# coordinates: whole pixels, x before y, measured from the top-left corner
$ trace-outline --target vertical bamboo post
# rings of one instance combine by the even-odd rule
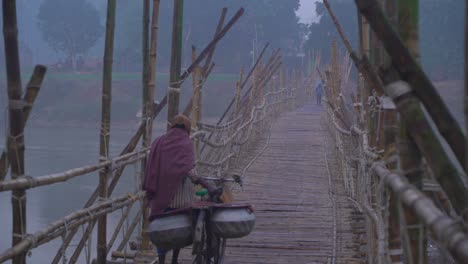
[[[340,102],[339,98],[341,90],[340,88],[341,84],[340,75],[339,58],[338,53],[338,43],[336,37],[333,41],[332,45],[331,64],[332,81],[331,79],[333,90],[333,102],[336,107]]]
[[[203,75],[203,71],[204,73],[203,67],[197,65],[194,70],[192,77],[193,77],[193,94],[192,99],[193,97],[192,112],[192,132],[197,128],[197,123],[201,121],[202,115],[201,111],[202,107],[202,95]],[[199,139],[195,139],[194,144],[195,154],[195,158],[197,161],[200,157],[200,144]],[[194,61],[196,56],[195,47],[192,47],[192,62]]]
[[[168,128],[169,130],[169,125],[172,121],[173,117],[178,113],[179,109],[180,85],[179,81],[180,81],[181,66],[182,48],[183,19],[183,6],[184,0],[174,0],[173,20],[172,43],[171,55],[170,72],[170,80],[168,94],[168,115],[167,119],[168,123]]]
[[[364,115],[365,121],[363,121],[366,125],[369,132],[368,137],[369,144],[371,147],[375,147],[375,118],[370,111],[369,99],[372,95],[373,87],[368,87],[364,81],[363,83],[363,95]],[[373,33],[367,20],[360,14],[362,31],[361,40],[361,53],[365,56],[367,56],[370,60],[374,59],[374,54],[376,53],[375,38],[376,37],[372,38]],[[369,245],[372,247],[370,251],[369,258],[369,263],[374,263],[381,256],[378,256],[377,244],[378,244],[376,231],[378,226],[372,225],[369,229],[369,236],[372,241]],[[371,187],[369,195],[370,195],[369,199],[373,208],[375,208],[376,196],[375,189]],[[373,184],[369,185],[373,187]]]
[[[370,56],[369,47],[369,37],[370,27],[366,19],[360,14],[359,13],[360,23],[362,30],[360,40],[360,50],[361,54],[366,56],[368,57]],[[363,106],[363,114],[362,118],[363,118],[362,122],[365,122],[369,115],[368,113],[369,109],[367,102],[370,95],[370,90],[365,86],[367,85],[363,78],[361,74],[361,79],[362,83],[361,92],[362,94],[361,103]]]
[[[235,102],[234,118],[236,118],[239,110],[240,103],[241,89],[241,85],[243,82],[243,68],[241,68],[239,75],[239,79],[236,83],[236,87]]]
[[[107,5],[106,33],[105,38],[105,43],[103,71],[102,107],[100,141],[100,162],[103,162],[109,159],[110,119],[111,121],[111,99],[112,77],[113,50],[114,46],[114,34],[115,20],[116,0],[108,0]],[[107,216],[104,215],[98,218],[98,232],[97,255],[97,259],[98,263],[106,264],[107,246]],[[107,168],[99,171],[99,195],[100,199],[108,199],[107,184],[108,174],[113,172],[108,166]]]
[[[151,145],[152,131],[152,125],[153,121],[152,114],[152,110],[155,86],[155,68],[157,39],[157,30],[159,11],[159,0],[153,0],[153,11],[151,21],[151,40],[150,37],[150,0],[144,0],[143,6],[142,33],[142,66],[143,70],[142,75],[142,121],[145,125],[142,136],[142,147],[146,148]],[[150,248],[150,243],[148,237],[144,231],[148,224],[148,210],[145,199],[142,204],[142,230],[140,230],[141,242],[141,248],[146,249]],[[140,190],[143,182],[144,173],[147,163],[146,157],[141,160]]]
[[[388,238],[389,256],[392,263],[401,263],[403,259],[401,227],[400,226],[400,201],[394,193],[388,191],[389,199],[389,206],[388,223],[389,227],[388,232],[389,233]],[[395,105],[387,98],[385,98],[381,115],[383,129],[382,133],[384,154],[385,157],[390,157],[396,154],[396,140],[398,133],[398,121]],[[383,0],[382,5],[394,28],[397,30],[398,24],[398,16],[397,1],[389,0]],[[384,69],[391,67],[391,60],[386,52],[383,51],[381,63]],[[398,168],[398,162],[387,163],[388,168],[393,170]]]
[[[392,263],[402,263],[403,259],[401,228],[400,225],[400,201],[394,193],[388,191],[389,199],[389,206],[388,223],[389,227],[388,232],[389,233],[388,238],[389,256]],[[398,120],[395,106],[388,97],[385,97],[381,117],[383,125],[383,131],[382,131],[384,155],[386,157],[390,157],[396,154],[396,140],[398,133]],[[382,5],[394,28],[397,30],[398,22],[398,16],[397,1],[391,0],[384,0]],[[382,59],[381,63],[385,69],[391,67],[391,58],[383,51]],[[387,163],[388,168],[393,170],[398,168],[398,162]]]
[[[464,75],[465,81],[465,100],[464,105],[465,121],[466,131],[468,131],[468,4],[465,4],[465,77]],[[466,164],[465,168],[468,168],[468,154],[466,157]],[[466,140],[466,149],[468,149],[468,140]]]
[[[400,36],[415,58],[419,61],[419,0],[398,0],[398,20]],[[405,175],[412,184],[422,188],[422,180],[423,176],[421,155],[417,147],[411,138],[405,126],[400,122],[400,135],[399,143],[400,161],[401,169]],[[408,252],[406,257],[411,259],[412,263],[417,264],[422,263],[426,263],[426,250],[427,242],[425,229],[414,213],[409,210],[404,210],[406,223],[410,246],[410,252]]]
[[[16,0],[3,1],[2,12],[3,10],[3,23],[4,43],[7,77],[7,85],[9,116],[9,125],[7,146],[8,150],[8,158],[11,164],[11,178],[16,179],[24,176],[24,120],[23,109],[21,76],[19,59],[17,19],[16,8]],[[13,225],[12,244],[15,245],[21,241],[26,233],[26,194],[24,190],[16,190],[12,192],[12,218]],[[25,252],[13,258],[13,264],[20,264],[25,263]]]

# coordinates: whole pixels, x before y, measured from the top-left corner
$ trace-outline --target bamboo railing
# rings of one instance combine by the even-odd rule
[[[468,237],[466,225],[468,202],[468,181],[465,173],[457,168],[457,161],[462,168],[463,147],[451,145],[452,136],[459,136],[458,125],[448,126],[453,120],[449,118],[437,125],[437,120],[447,113],[445,105],[435,97],[429,107],[425,101],[435,90],[428,92],[423,96],[419,94],[425,87],[427,78],[416,63],[403,43],[390,26],[382,7],[393,10],[386,0],[383,6],[375,0],[363,1],[355,0],[360,12],[366,19],[381,41],[393,64],[386,62],[383,54],[384,65],[374,66],[366,61],[366,54],[359,54],[351,48],[327,0],[323,0],[356,67],[367,83],[359,86],[359,96],[367,96],[354,103],[354,107],[347,107],[350,103],[336,99],[345,92],[333,79],[327,78],[327,98],[325,124],[330,134],[328,138],[330,144],[336,144],[336,158],[340,165],[340,176],[350,199],[356,207],[357,211],[363,214],[366,223],[364,233],[358,230],[359,235],[367,248],[366,255],[369,263],[426,263],[427,249],[426,242],[429,236],[434,240],[442,251],[448,251],[455,260],[461,263],[468,262]],[[396,110],[399,115],[399,122],[406,126],[411,140],[426,162],[429,168],[423,181],[415,182],[396,166],[400,160],[397,154],[397,148],[407,148],[408,140],[396,145]],[[459,161],[450,159],[444,144],[436,134],[442,134]],[[365,126],[371,118],[375,118],[376,131],[371,136]],[[335,76],[346,63],[337,66],[335,61],[328,76]],[[450,206],[445,206],[440,199],[444,199],[446,194],[450,202]],[[375,144],[376,140],[371,137],[381,137],[382,144]],[[426,115],[421,105],[431,108]],[[371,46],[371,52],[378,52],[375,47]],[[374,67],[380,67],[378,75]],[[362,37],[361,42],[370,41]],[[362,106],[362,102],[369,102],[366,106]],[[430,125],[433,120],[437,128]],[[367,48],[361,46],[361,53]],[[364,24],[360,24],[363,34]],[[464,136],[462,138],[457,142],[464,142]],[[425,228],[431,233],[424,233]]]
[[[144,70],[142,77],[143,91],[143,117],[138,130],[118,156],[113,158],[109,157],[110,117],[114,20],[116,0],[108,0],[108,20],[106,24],[106,37],[103,76],[103,95],[100,158],[99,163],[41,176],[22,176],[0,181],[0,192],[11,191],[15,194],[21,193],[25,194],[26,190],[65,182],[99,171],[99,184],[82,208],[50,224],[45,228],[33,233],[26,233],[25,210],[22,219],[16,218],[15,224],[17,228],[12,247],[0,253],[0,263],[13,258],[14,264],[26,262],[26,253],[57,238],[61,238],[62,242],[51,262],[56,264],[60,261],[72,263],[82,262],[84,257],[87,263],[92,263],[89,251],[83,258],[83,249],[91,244],[91,235],[98,223],[98,236],[96,240],[97,261],[105,264],[110,253],[112,257],[120,257],[135,256],[135,252],[129,254],[126,250],[133,237],[143,244],[137,248],[144,249],[149,246],[138,240],[144,233],[146,213],[145,205],[133,210],[135,202],[142,204],[145,194],[137,189],[119,197],[114,197],[113,192],[124,170],[128,165],[133,164],[143,172],[146,157],[151,140],[151,132],[152,122],[167,103],[167,95],[156,108],[153,104],[155,80],[155,68],[157,37],[159,0],[153,0],[153,14],[149,20],[149,0],[144,6],[143,34],[145,57],[143,58]],[[288,83],[284,81],[270,85],[272,78],[277,75],[281,64],[280,50],[275,50],[265,64],[258,70],[268,45],[264,47],[255,64],[245,78],[241,77],[238,83],[233,101],[228,107],[217,124],[206,124],[201,121],[201,90],[214,66],[212,60],[216,45],[243,14],[243,9],[238,10],[232,18],[224,25],[227,9],[222,10],[213,38],[198,56],[194,56],[192,63],[185,72],[175,74],[179,86],[194,72],[193,98],[188,103],[186,109],[193,113],[194,123],[192,138],[198,149],[207,148],[203,155],[197,150],[197,166],[202,173],[219,177],[227,177],[234,173],[238,174],[237,162],[243,154],[253,144],[257,144],[258,138],[279,114],[302,104],[305,97],[301,86],[309,84],[311,78],[300,79],[299,74],[290,79]],[[13,107],[12,110],[20,109],[26,121],[44,77],[45,68],[39,65],[34,72],[23,100],[26,102],[23,108]],[[109,230],[106,216],[118,210],[122,211],[114,230]],[[2,156],[1,175],[6,175],[10,160],[12,165],[17,166],[6,154]],[[14,25],[11,15],[16,13],[12,5],[3,11],[8,12],[6,27]],[[241,96],[241,91],[251,80],[252,73],[257,70],[255,83]],[[26,201],[20,200],[21,206],[13,205],[15,210],[19,208],[25,209]],[[135,176],[137,186],[141,186],[141,174]],[[70,242],[75,239],[78,241],[75,248],[70,249]],[[143,135],[143,141],[141,149],[135,148]],[[12,166],[12,175],[20,172],[14,170]],[[72,250],[72,254],[68,259],[68,250]],[[118,238],[119,233],[123,233],[123,239]],[[230,109],[235,101],[236,109]],[[222,122],[227,115],[230,119]],[[169,102],[169,106],[174,107],[173,102]],[[249,103],[251,108],[243,107]],[[151,35],[148,29],[151,23]],[[9,62],[16,63],[13,58]],[[198,66],[204,61],[204,66]],[[82,232],[77,236],[81,228]]]
[[[236,170],[235,160],[240,158],[242,151],[252,144],[256,144],[257,138],[263,130],[268,129],[269,125],[279,113],[286,111],[298,105],[303,97],[296,87],[286,88],[277,87],[274,91],[266,91],[259,101],[253,100],[255,105],[250,112],[240,112],[235,115],[236,122],[231,121],[221,125],[211,125],[198,122],[191,139],[207,146],[208,150],[205,156],[198,159],[197,164],[201,172],[225,178]],[[122,208],[126,208],[119,220],[116,228],[111,235],[111,239],[106,245],[106,256],[110,251],[115,255],[119,255],[133,233],[142,214],[141,209],[133,218],[132,223],[126,233],[124,238],[117,247],[116,252],[110,249],[116,241],[117,234],[121,231],[123,223],[130,215],[130,206],[144,197],[144,193],[139,193],[125,195],[117,198],[109,198],[73,213],[51,224],[46,228],[35,233],[27,236],[17,245],[0,254],[0,261],[4,261],[41,245],[61,236],[65,237],[68,232],[88,223],[91,228],[98,218]],[[66,181],[72,178],[77,177],[97,171],[112,171],[130,163],[138,163],[147,155],[148,149],[144,149],[94,165],[75,169],[61,173],[2,182],[2,191],[29,188],[34,188]],[[79,255],[73,254],[69,261],[74,262],[78,261]],[[217,140],[209,140],[208,135],[215,132]],[[61,258],[65,258],[64,244],[61,245]],[[212,155],[213,151],[223,155]],[[196,104],[201,104],[199,100],[194,100]],[[262,85],[267,85],[266,79]],[[85,234],[91,233],[87,229]]]

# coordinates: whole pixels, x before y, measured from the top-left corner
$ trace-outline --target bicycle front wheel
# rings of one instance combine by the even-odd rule
[[[227,240],[224,238],[218,238],[218,243],[216,250],[216,254],[214,258],[214,264],[222,264],[224,260],[225,251]]]

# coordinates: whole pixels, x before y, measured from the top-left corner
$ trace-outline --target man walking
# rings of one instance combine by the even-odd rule
[[[316,103],[317,105],[321,105],[322,96],[323,92],[323,84],[321,80],[320,80],[317,85],[315,89],[316,97]]]

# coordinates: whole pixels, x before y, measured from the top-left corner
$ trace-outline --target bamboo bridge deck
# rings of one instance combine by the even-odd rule
[[[270,133],[249,150],[241,162],[240,167],[247,165],[253,158],[258,157],[246,173],[244,190],[236,192],[236,201],[253,203],[257,217],[255,230],[248,237],[227,241],[225,264],[247,263],[362,263],[357,240],[352,231],[349,219],[353,218],[353,209],[345,197],[342,181],[335,177],[333,159],[329,156],[327,165],[326,157],[334,151],[332,145],[326,145],[326,135],[322,129],[321,122],[322,109],[318,106],[308,105],[299,109],[283,115],[273,124]],[[190,254],[187,249],[182,255],[181,263],[190,263]],[[329,170],[333,176],[329,179]],[[262,154],[257,156],[263,150]]]
[[[254,232],[246,238],[228,241],[228,247],[226,251],[226,263],[332,263],[334,251],[337,262],[348,263],[357,263],[357,252],[352,251],[353,242],[351,228],[346,220],[352,213],[346,201],[337,198],[335,214],[331,195],[342,193],[341,183],[332,179],[332,190],[330,191],[329,175],[325,158],[328,146],[324,145],[325,139],[321,125],[321,108],[310,105],[285,114],[272,126],[270,138],[260,144],[245,157],[247,162],[268,144],[264,152],[247,171],[244,191],[237,194],[238,200],[253,203],[255,207],[257,220]],[[327,164],[330,169],[335,165]],[[337,233],[334,241],[334,231]]]

